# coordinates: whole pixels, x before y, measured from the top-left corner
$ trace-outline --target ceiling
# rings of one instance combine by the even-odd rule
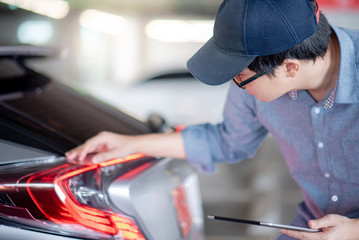
[[[214,17],[217,10],[222,0],[100,0],[67,0],[70,5],[71,9],[77,9],[79,10],[91,8],[105,11],[114,13],[118,13],[126,11],[142,13],[155,14],[197,14],[203,16],[203,15],[207,16]]]

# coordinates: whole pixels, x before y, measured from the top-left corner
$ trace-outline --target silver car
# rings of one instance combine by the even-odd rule
[[[137,120],[110,106],[95,100],[55,81],[27,67],[27,62],[34,58],[45,58],[54,54],[54,50],[30,46],[20,46],[16,47],[0,46],[0,207],[0,239],[116,239],[120,240],[149,239],[161,240],[182,239],[204,239],[202,208],[196,171],[185,161],[176,159],[151,157],[139,153],[120,159],[113,159],[103,163],[78,165],[67,162],[63,153],[101,131],[110,131],[125,134],[141,134],[155,132],[163,128]]]

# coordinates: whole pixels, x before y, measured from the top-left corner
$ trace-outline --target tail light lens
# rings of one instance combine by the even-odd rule
[[[17,217],[35,220],[36,224],[40,223],[45,227],[50,224],[62,225],[62,231],[63,228],[75,230],[77,232],[82,230],[96,232],[108,236],[105,238],[114,238],[124,240],[143,240],[145,239],[134,219],[122,213],[116,212],[111,208],[111,204],[105,192],[106,186],[106,181],[110,181],[123,175],[131,174],[131,172],[141,172],[151,165],[152,160],[141,154],[136,154],[123,159],[115,159],[101,164],[80,166],[67,163],[43,171],[32,173],[18,180],[17,184],[13,184],[12,192],[8,190],[11,184],[1,184],[6,191],[11,204],[4,204],[4,201],[0,201],[0,215],[11,215],[13,218],[16,209],[19,213]],[[19,199],[19,193],[21,193],[24,199]]]
[[[183,186],[178,187],[172,191],[172,197],[174,201],[174,204],[176,209],[177,217],[181,231],[183,237],[188,237],[191,227],[192,220],[188,204],[187,199],[186,191]]]

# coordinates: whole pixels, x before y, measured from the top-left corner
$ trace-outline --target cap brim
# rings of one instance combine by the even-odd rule
[[[211,85],[219,85],[224,83],[230,80],[241,72],[254,60],[256,56],[244,56],[236,55],[225,53],[217,48],[212,38],[199,49],[197,53],[190,58],[187,63],[187,67],[194,77],[206,84]]]

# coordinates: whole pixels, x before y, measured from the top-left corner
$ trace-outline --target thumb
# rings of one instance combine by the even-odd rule
[[[333,215],[327,215],[322,218],[314,220],[312,220],[308,221],[308,226],[313,229],[316,229],[329,227],[335,225],[335,216]]]

